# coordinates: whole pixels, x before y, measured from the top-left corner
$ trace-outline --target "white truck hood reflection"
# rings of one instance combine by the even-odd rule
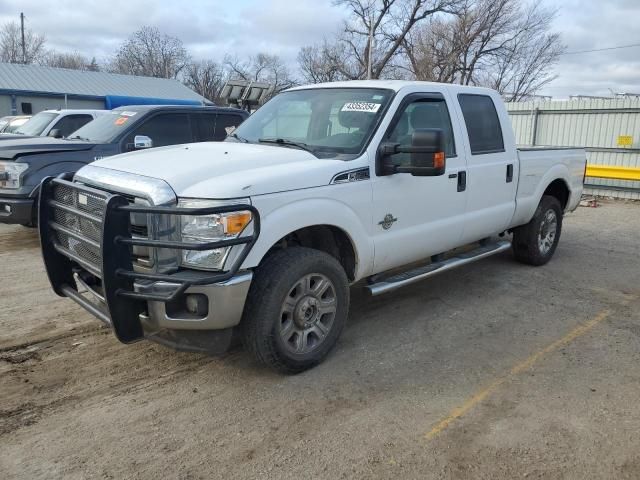
[[[300,149],[277,146],[227,142],[218,143],[206,142],[165,147],[123,154],[96,161],[90,165],[163,180],[173,188],[178,197],[193,198],[228,198],[245,197],[298,189],[327,185],[335,174],[350,169],[349,163],[339,160],[319,159],[310,153]]]

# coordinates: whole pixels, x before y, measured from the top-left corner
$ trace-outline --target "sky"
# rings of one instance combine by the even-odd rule
[[[336,34],[341,28],[346,13],[329,0],[171,0],[119,0],[99,1],[57,0],[53,2],[38,0],[0,0],[0,23],[18,19],[21,11],[26,15],[27,27],[46,36],[47,46],[59,51],[76,51],[105,62],[129,35],[143,25],[155,26],[165,33],[180,38],[194,58],[221,60],[225,54],[245,58],[258,52],[278,54],[295,70],[297,52],[302,46],[319,42]],[[559,9],[553,30],[560,32],[567,51],[553,71],[558,77],[539,93],[561,98],[576,94],[589,95],[609,95],[613,92],[640,93],[640,47],[585,53],[570,53],[640,43],[640,30],[637,26],[640,15],[640,0],[609,0],[605,2],[593,0],[546,0],[545,5]]]

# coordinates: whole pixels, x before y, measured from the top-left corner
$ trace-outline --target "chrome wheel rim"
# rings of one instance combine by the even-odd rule
[[[324,341],[328,335],[334,323],[337,309],[337,300],[335,286],[326,276],[318,273],[312,273],[304,276],[297,281],[289,291],[283,302],[280,315],[279,333],[286,349],[295,354],[306,354],[318,348]]]
[[[539,251],[544,255],[548,254],[554,244],[557,232],[558,220],[556,213],[553,209],[549,209],[544,215],[539,229],[538,238]]]

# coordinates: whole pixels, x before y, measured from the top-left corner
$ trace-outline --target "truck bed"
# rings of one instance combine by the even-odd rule
[[[517,149],[519,164],[519,180],[516,198],[516,208],[511,226],[518,226],[527,223],[533,215],[544,190],[554,179],[563,179],[571,192],[565,211],[572,211],[578,206],[582,192],[586,162],[586,153],[584,149],[578,148],[556,147],[533,147]]]

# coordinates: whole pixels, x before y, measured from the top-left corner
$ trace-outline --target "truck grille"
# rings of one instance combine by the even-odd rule
[[[88,311],[112,327],[118,339],[127,343],[144,337],[141,315],[148,311],[146,302],[173,302],[182,298],[189,288],[198,285],[226,282],[236,275],[258,237],[260,230],[260,217],[257,209],[250,204],[192,209],[186,209],[175,206],[140,205],[137,198],[132,199],[60,178],[48,177],[42,182],[40,192],[39,217],[40,226],[39,233],[45,267],[52,287],[58,295],[69,297]],[[253,234],[231,240],[212,242],[199,246],[180,240],[179,235],[180,218],[185,215],[196,217],[235,212],[251,212],[254,224]],[[186,250],[215,249],[230,246],[243,246],[228,271],[211,273],[178,270],[179,252]],[[155,264],[151,273],[139,272],[130,254],[138,247],[149,249]],[[136,225],[141,235],[147,227],[149,239],[136,239],[132,234],[132,225]],[[156,282],[163,282],[163,291],[157,292],[146,290]],[[142,215],[143,222],[132,222],[137,215]]]
[[[99,245],[101,240],[102,221],[106,207],[106,196],[75,190],[64,185],[56,185],[53,192],[53,199],[56,203],[53,210],[55,222],[62,227],[55,231],[55,236],[60,246],[89,264],[96,273],[101,271],[101,254]]]
[[[107,192],[103,195],[76,190],[65,185],[57,184],[53,190],[53,199],[56,203],[53,209],[54,221],[64,228],[55,230],[55,238],[60,246],[90,265],[92,273],[97,275],[101,270],[102,260],[100,247],[103,218],[105,213],[107,197],[111,192]],[[154,266],[150,249],[145,247],[134,247],[132,252],[134,265],[146,270]],[[131,234],[133,238],[148,238],[147,215],[131,214]],[[145,201],[129,195],[125,196],[130,204],[138,203],[149,204]]]

